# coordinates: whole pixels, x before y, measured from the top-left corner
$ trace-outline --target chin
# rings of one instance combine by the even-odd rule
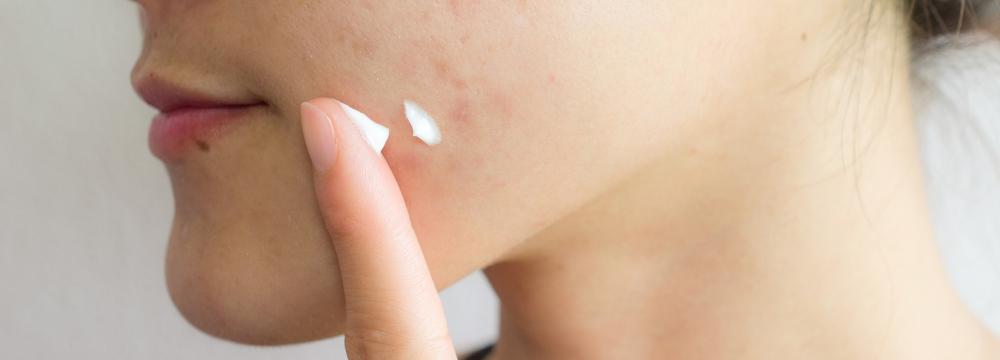
[[[341,335],[344,323],[343,296],[332,252],[319,246],[306,247],[307,251],[298,251],[294,245],[310,238],[291,229],[285,232],[273,223],[229,224],[223,229],[205,228],[206,224],[175,219],[166,259],[166,278],[170,296],[177,309],[188,322],[205,333],[221,339],[252,345],[285,345],[319,340]],[[315,243],[322,246],[322,239]]]
[[[268,128],[248,127],[236,130],[214,143],[210,152],[191,153],[181,162],[168,166],[174,198],[174,212],[165,265],[166,283],[173,303],[186,320],[201,331],[216,337],[241,343],[259,345],[284,345],[324,339],[341,334],[344,323],[343,296],[335,254],[316,204],[309,164],[304,151],[292,151],[291,141]]]

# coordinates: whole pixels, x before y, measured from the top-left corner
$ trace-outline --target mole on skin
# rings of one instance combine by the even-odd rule
[[[205,141],[198,139],[196,140],[195,140],[197,147],[203,152],[209,152],[210,150],[210,145],[208,145]]]

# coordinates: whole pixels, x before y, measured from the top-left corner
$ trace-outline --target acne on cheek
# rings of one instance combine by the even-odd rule
[[[455,33],[413,38],[393,49],[390,58],[395,60],[382,69],[389,70],[388,78],[400,81],[403,85],[393,97],[415,99],[404,104],[404,111],[414,129],[433,129],[425,135],[414,134],[426,143],[435,144],[442,139],[434,134],[439,123],[447,136],[451,134],[459,134],[464,138],[476,139],[485,135],[495,136],[497,131],[508,130],[519,109],[516,99],[521,95],[515,84],[525,82],[493,71],[525,66],[502,58],[490,58],[488,49],[503,45],[508,39],[496,39],[490,36],[480,38],[474,30],[460,25]],[[467,19],[474,16],[481,4],[475,1],[456,1],[449,4],[455,19]],[[556,84],[555,74],[544,72],[535,74],[533,83],[547,87]],[[525,96],[544,90],[537,89],[526,89]],[[429,107],[421,107],[425,101]],[[517,6],[518,13],[524,11]],[[515,76],[529,74],[515,73]],[[412,116],[419,113],[426,116]],[[427,11],[423,16],[430,16]]]
[[[478,119],[487,117],[505,124],[513,116],[514,108],[511,94],[492,86],[486,78],[465,75],[453,65],[443,58],[434,58],[429,60],[428,71],[431,76],[431,81],[445,93],[449,101],[445,107],[443,114],[448,124],[453,124],[460,129],[467,129],[475,126],[474,122]],[[418,72],[412,64],[403,66],[410,67],[412,73]]]
[[[426,95],[432,99],[417,97],[416,101],[432,101],[427,108],[447,131],[475,137],[475,133],[498,125],[505,125],[513,116],[515,108],[511,89],[504,89],[503,83],[509,83],[509,79],[500,74],[491,73],[493,69],[505,71],[504,60],[490,57],[491,48],[504,45],[505,39],[496,41],[492,36],[477,34],[475,26],[470,27],[460,23],[454,32],[431,36],[412,38],[399,48],[390,67],[395,74],[395,78],[407,85],[407,92],[427,88]],[[461,22],[476,18],[482,4],[477,1],[463,1],[449,1],[448,9],[452,18]],[[439,21],[449,21],[448,16],[426,12],[424,16],[433,17]],[[481,121],[489,118],[489,123]],[[411,96],[405,92],[402,96]]]

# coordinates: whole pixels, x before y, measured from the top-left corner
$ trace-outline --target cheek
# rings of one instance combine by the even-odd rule
[[[582,195],[549,191],[562,179],[579,176],[582,168],[579,160],[568,156],[567,149],[577,149],[587,138],[583,132],[595,119],[582,116],[589,111],[581,106],[587,88],[574,81],[581,69],[573,60],[578,51],[559,39],[563,34],[557,25],[543,25],[544,15],[525,13],[518,3],[491,3],[489,8],[466,1],[458,8],[410,9],[370,2],[371,12],[359,6],[322,10],[332,19],[302,24],[309,16],[297,17],[302,27],[288,28],[287,40],[274,43],[285,50],[267,53],[284,66],[271,68],[267,82],[276,84],[272,95],[287,108],[288,117],[294,120],[299,101],[319,95],[335,97],[354,105],[393,130],[384,154],[396,176],[433,270],[445,284],[527,237],[549,217],[559,216]],[[412,136],[401,105],[404,99],[416,101],[437,120],[444,138],[441,144],[430,148]],[[296,69],[296,85],[289,80],[289,68]]]
[[[367,83],[386,112],[380,115],[394,131],[384,154],[406,191],[427,193],[438,199],[452,197],[471,198],[504,186],[506,176],[519,173],[524,159],[522,151],[531,147],[543,135],[536,130],[544,126],[559,128],[559,118],[546,116],[547,100],[542,94],[557,92],[559,74],[546,62],[520,55],[527,53],[539,53],[539,43],[530,39],[518,40],[505,35],[515,36],[510,29],[480,29],[476,23],[455,22],[454,30],[430,29],[435,35],[411,38],[380,46],[393,52],[388,63],[378,66],[389,70],[391,83],[383,84]],[[436,119],[444,136],[441,145],[429,147],[412,137],[400,105],[403,99],[414,100]],[[454,17],[469,16],[472,5],[459,2],[450,7],[451,11],[435,15],[442,18],[438,22],[454,21]]]

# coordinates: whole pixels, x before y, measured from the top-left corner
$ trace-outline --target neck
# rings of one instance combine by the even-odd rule
[[[488,268],[486,272],[502,302],[502,328],[493,359],[595,359],[618,358],[741,359],[805,358],[818,359],[972,359],[997,357],[996,343],[959,302],[945,276],[931,235],[910,108],[905,50],[889,59],[869,62],[873,68],[834,67],[799,88],[768,91],[733,111],[741,116],[722,116],[700,137],[714,140],[678,149],[529,241],[532,247]],[[842,88],[851,81],[858,81],[854,102],[829,101],[849,96]]]

